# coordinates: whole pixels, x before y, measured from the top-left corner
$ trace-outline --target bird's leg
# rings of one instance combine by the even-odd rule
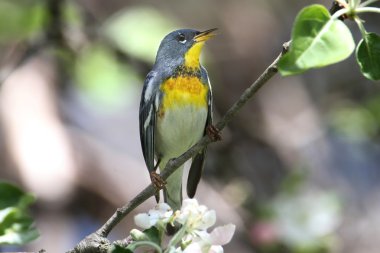
[[[157,189],[158,190],[160,190],[164,188],[166,183],[156,171],[151,171],[150,173],[150,177],[153,184]]]
[[[164,188],[166,183],[156,171],[159,165],[159,160],[154,168],[154,170],[150,172],[150,176],[152,184],[154,185],[157,190],[160,190]]]
[[[220,130],[213,125],[211,124],[206,127],[206,133],[210,138],[213,141],[220,141],[222,138],[220,134]]]

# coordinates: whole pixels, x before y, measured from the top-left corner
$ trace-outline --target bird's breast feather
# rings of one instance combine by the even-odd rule
[[[202,82],[198,77],[188,76],[179,76],[177,77],[172,77],[168,79],[162,84],[160,89],[163,94],[162,108],[164,111],[174,106],[183,106],[192,105],[198,107],[207,107],[207,98],[208,86],[202,83]]]

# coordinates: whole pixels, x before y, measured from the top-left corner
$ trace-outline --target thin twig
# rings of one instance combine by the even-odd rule
[[[117,209],[117,210],[109,219],[96,233],[101,236],[104,237],[108,236],[108,235],[117,224],[128,214],[138,206],[155,194],[156,190],[154,186],[152,184],[147,187],[141,192],[133,199],[127,204],[122,207]],[[165,179],[164,176],[163,179]]]

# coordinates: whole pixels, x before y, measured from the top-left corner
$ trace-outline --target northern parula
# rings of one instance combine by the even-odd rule
[[[211,132],[216,130],[212,126],[212,96],[211,87],[206,69],[200,63],[200,54],[205,42],[216,35],[214,29],[207,30],[202,32],[190,29],[180,29],[172,32],[165,36],[159,47],[154,66],[145,79],[140,104],[139,117],[140,137],[144,158],[153,183],[161,180],[156,171],[158,166],[162,171],[170,159],[178,157],[201,139],[210,127]],[[164,190],[164,201],[170,205],[173,210],[180,209],[182,201],[182,185],[183,165],[167,178]],[[187,194],[190,198],[194,197],[203,170],[206,152],[205,148],[193,157],[187,182]],[[159,201],[159,193],[156,193],[156,200]]]

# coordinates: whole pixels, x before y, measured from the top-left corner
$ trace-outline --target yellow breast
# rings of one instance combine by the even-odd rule
[[[165,110],[175,106],[177,107],[179,106],[192,105],[198,107],[203,107],[207,106],[207,98],[208,86],[201,83],[198,77],[188,76],[184,77],[182,76],[170,78],[163,83],[160,90],[164,93],[161,110],[165,113]]]

